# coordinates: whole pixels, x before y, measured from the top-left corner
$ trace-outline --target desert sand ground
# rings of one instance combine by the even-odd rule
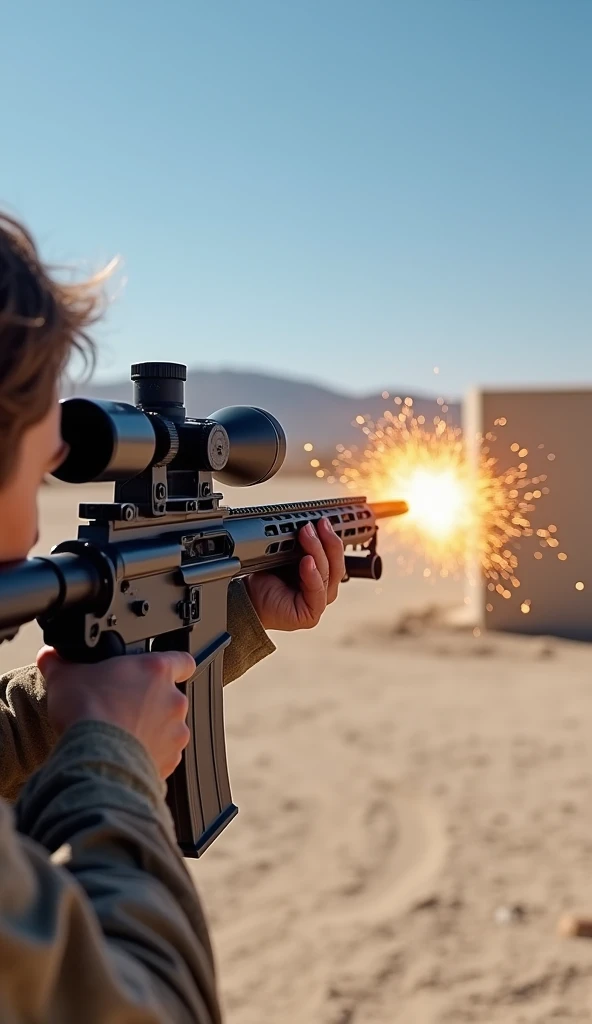
[[[429,588],[420,575],[401,579],[392,553],[380,585],[359,580],[347,584],[319,628],[309,633],[274,636],[278,652],[225,691],[230,772],[240,814],[200,862],[190,865],[211,921],[228,1024],[459,1024],[469,1022],[520,1024],[589,1021],[592,1013],[592,940],[563,940],[556,935],[557,918],[566,910],[592,911],[592,651],[587,646],[534,638],[474,636],[471,629],[445,627],[437,609],[462,605],[462,586],[447,580]],[[40,549],[74,533],[80,489],[46,488]],[[281,479],[253,492],[227,495],[232,503],[258,503],[324,493],[316,482]],[[32,659],[39,639],[34,626],[0,650],[2,669]]]

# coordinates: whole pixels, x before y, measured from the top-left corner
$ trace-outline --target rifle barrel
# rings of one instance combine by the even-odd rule
[[[402,515],[408,512],[409,508],[407,502],[400,500],[393,500],[374,503],[369,503],[376,519],[388,518]]]

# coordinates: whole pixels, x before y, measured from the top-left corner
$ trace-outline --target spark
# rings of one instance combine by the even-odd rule
[[[490,452],[490,443],[498,439],[491,431],[477,439],[476,447],[469,452],[461,430],[439,414],[430,422],[414,412],[412,399],[394,398],[394,405],[376,422],[359,415],[355,422],[361,433],[361,444],[347,449],[340,444],[331,466],[316,471],[330,484],[339,484],[367,495],[370,501],[387,500],[395,496],[408,502],[409,513],[385,523],[386,530],[397,535],[406,554],[399,555],[399,563],[405,572],[412,572],[419,558],[427,566],[422,573],[430,582],[439,576],[471,576],[475,563],[487,582],[491,598],[509,600],[520,587],[518,548],[523,538],[531,538],[540,548],[533,556],[541,559],[543,550],[559,548],[556,525],[535,530],[530,521],[539,501],[549,492],[545,474],[532,478],[528,477],[527,450],[512,437],[508,448],[518,461],[511,469],[502,469]],[[531,612],[532,601],[521,596],[521,609],[524,614]],[[497,418],[494,427],[507,427],[506,417]],[[448,408],[443,399],[438,402],[440,413]],[[565,552],[555,552],[557,558],[566,561]],[[319,465],[318,460],[311,460],[313,468]]]

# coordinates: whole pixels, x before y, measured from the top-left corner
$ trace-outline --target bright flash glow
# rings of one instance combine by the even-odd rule
[[[462,516],[467,497],[466,489],[456,473],[452,470],[436,470],[429,468],[418,468],[410,472],[407,480],[403,479],[399,481],[399,493],[409,506],[409,516],[419,530],[435,538],[445,538],[453,532]]]
[[[486,578],[491,596],[508,600],[519,586],[517,543],[528,537],[537,548],[533,556],[540,559],[544,550],[550,547],[562,562],[568,557],[560,550],[555,525],[535,530],[530,521],[537,502],[548,493],[545,475],[528,478],[527,449],[508,436],[510,459],[520,459],[511,469],[501,469],[490,453],[490,442],[498,440],[492,432],[478,439],[471,453],[467,452],[460,428],[450,424],[439,414],[430,422],[414,412],[412,399],[394,398],[394,404],[377,423],[359,415],[355,421],[361,432],[361,444],[349,449],[340,444],[330,467],[317,469],[316,476],[367,496],[370,501],[402,499],[409,503],[408,514],[384,522],[386,530],[397,535],[407,553],[398,557],[405,571],[412,572],[418,557],[429,566],[422,574],[431,581],[438,576],[468,574],[476,560]],[[521,609],[525,615],[531,611],[532,599],[521,596]],[[504,428],[508,421],[500,417],[494,428]],[[443,400],[437,400],[441,412],[448,410]],[[317,459],[312,461],[313,468],[320,465]]]

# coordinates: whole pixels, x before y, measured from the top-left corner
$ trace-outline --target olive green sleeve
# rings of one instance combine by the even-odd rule
[[[45,760],[55,745],[56,739],[47,718],[44,681],[36,667],[32,665],[0,675],[0,796],[13,801],[26,780]],[[228,598],[228,630],[233,638],[224,656],[224,685],[234,681],[276,649],[263,628],[242,581],[231,582]]]

